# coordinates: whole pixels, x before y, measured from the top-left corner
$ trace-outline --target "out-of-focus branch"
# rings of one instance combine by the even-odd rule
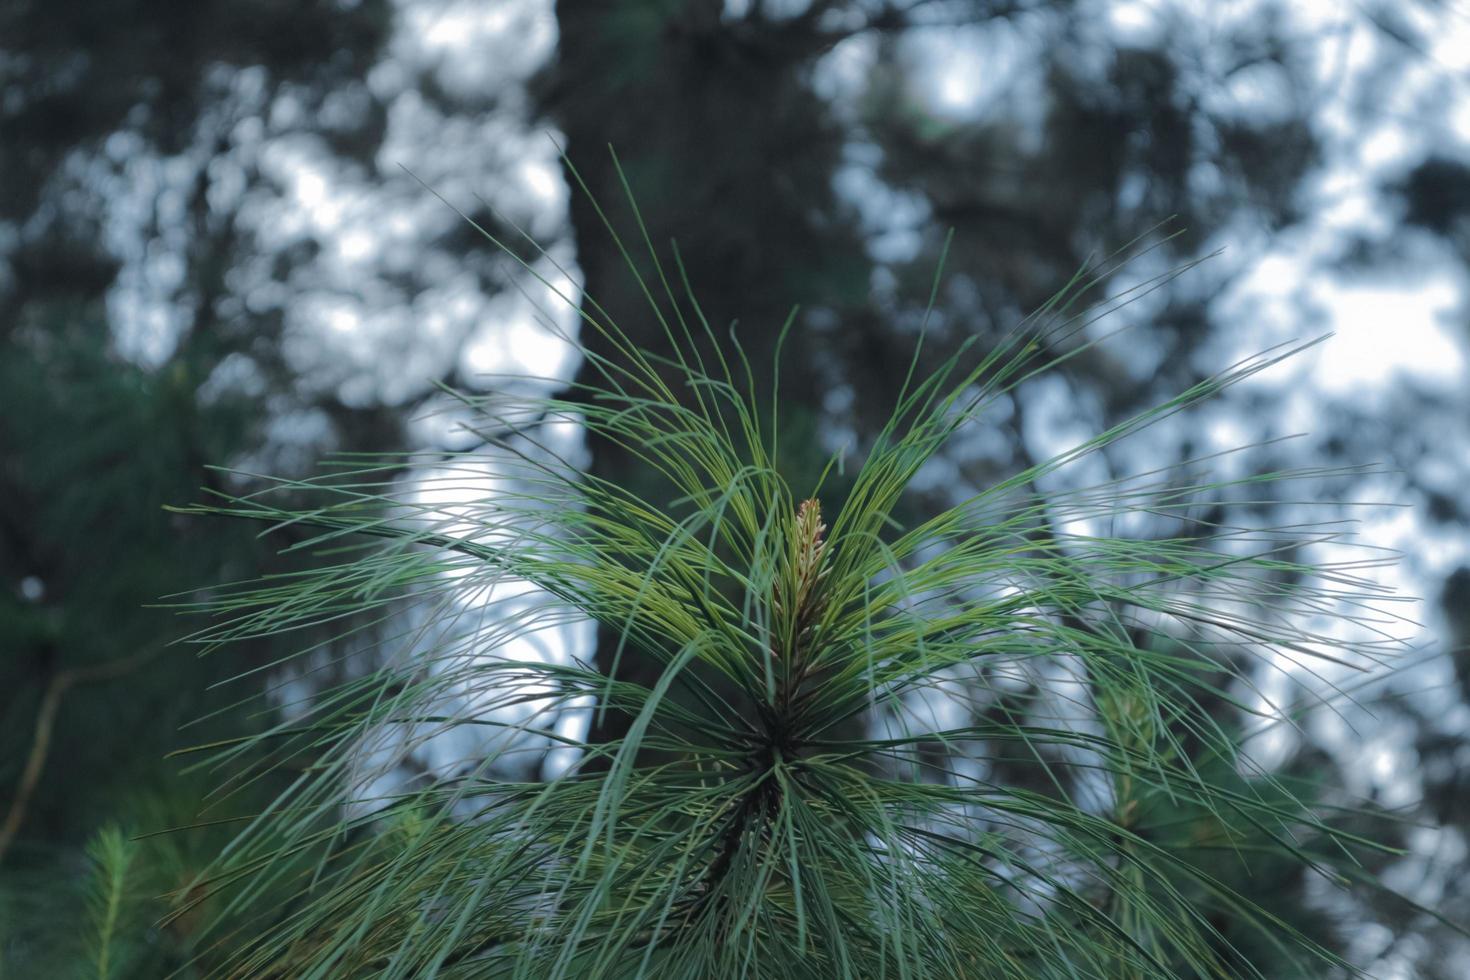
[[[57,713],[64,696],[72,687],[116,679],[142,667],[161,653],[164,648],[160,645],[118,660],[89,667],[63,670],[54,674],[43,696],[37,716],[29,754],[4,821],[0,826],[0,863],[2,863],[25,819],[31,800],[40,781],[49,751]]]
[[[1048,6],[1051,0],[992,0],[988,2],[955,2],[951,0],[915,0],[905,5],[889,3],[863,17],[857,23],[816,32],[829,47],[850,37],[862,34],[897,34],[913,28],[963,27],[1012,17]],[[807,24],[816,29],[819,18],[812,16]]]

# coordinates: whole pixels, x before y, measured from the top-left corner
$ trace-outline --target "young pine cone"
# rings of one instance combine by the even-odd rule
[[[822,586],[829,570],[826,563],[827,549],[823,536],[827,528],[821,519],[820,502],[809,498],[799,505],[792,529],[790,556],[790,579],[783,579],[777,583],[773,597],[774,612],[778,623],[790,615],[793,623],[792,648],[799,655],[806,647],[825,607]],[[789,589],[793,592],[789,608],[785,593]],[[773,649],[773,656],[780,658],[781,650]]]

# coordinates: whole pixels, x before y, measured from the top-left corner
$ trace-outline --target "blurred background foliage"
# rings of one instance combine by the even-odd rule
[[[1298,487],[1304,495],[1408,504],[1369,521],[1364,534],[1407,553],[1398,584],[1426,596],[1424,654],[1351,712],[1281,736],[1271,753],[1323,801],[1364,797],[1403,816],[1404,858],[1375,870],[1454,922],[1470,918],[1466,839],[1470,826],[1470,420],[1466,360],[1470,228],[1470,10],[1449,0],[1359,4],[1089,0],[279,0],[17,3],[0,4],[0,824],[0,964],[8,976],[54,976],[78,963],[112,976],[158,976],[199,956],[189,914],[160,926],[162,892],[184,886],[230,825],[129,842],[127,835],[195,822],[220,774],[184,773],[168,751],[248,730],[263,720],[225,709],[255,684],[309,697],[312,681],[271,672],[280,650],[262,642],[225,660],[166,645],[183,631],[158,597],[282,567],[252,528],[165,513],[206,487],[248,489],[250,477],[207,469],[304,474],[326,450],[466,449],[439,382],[485,391],[519,370],[572,380],[579,365],[548,332],[576,326],[537,282],[495,253],[453,208],[509,239],[523,226],[547,249],[531,266],[560,284],[559,265],[646,347],[661,344],[590,202],[631,228],[607,145],[616,148],[655,242],[675,239],[710,320],[736,327],[757,365],[771,363],[779,325],[802,306],[782,364],[787,440],[814,462],[841,445],[859,456],[890,409],[947,229],[956,233],[930,334],[936,362],[969,336],[991,342],[1092,258],[1139,238],[1160,246],[1104,289],[1118,296],[1147,277],[1225,250],[1118,313],[1134,330],[1019,391],[993,427],[932,464],[910,506],[922,511],[1017,471],[1269,344],[1337,328],[1330,351],[1110,452],[1100,465],[1122,473],[1310,430],[1229,459],[1231,468],[1387,462],[1395,473]],[[1470,946],[1443,924],[1369,891],[1334,899],[1298,868],[1251,868],[1223,857],[1220,873],[1377,977],[1465,977]],[[94,890],[120,878],[126,942],[104,964],[75,937],[109,914]],[[591,444],[589,465],[600,475],[651,488],[618,446]],[[1223,504],[1219,522],[1289,519],[1292,501],[1244,499]],[[206,822],[247,814],[269,787],[246,786],[203,811]],[[1302,678],[1272,677],[1262,689],[1285,705],[1300,699]],[[432,760],[404,760],[406,779],[432,772]],[[607,636],[584,654],[610,665]]]

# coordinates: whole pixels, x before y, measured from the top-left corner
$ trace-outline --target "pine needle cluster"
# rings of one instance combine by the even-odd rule
[[[779,455],[780,406],[757,396],[756,366],[704,316],[675,251],[668,268],[650,244],[645,294],[668,339],[662,355],[634,347],[591,298],[579,304],[583,329],[617,354],[582,351],[600,382],[545,396],[528,387],[456,397],[495,452],[495,489],[485,490],[485,452],[337,460],[318,480],[286,481],[195,509],[264,522],[304,558],[299,572],[219,589],[190,607],[218,619],[193,638],[209,648],[295,631],[302,637],[295,678],[354,663],[249,742],[209,747],[230,789],[273,775],[285,786],[190,894],[216,896],[237,946],[224,972],[249,977],[1079,978],[1264,976],[1241,938],[1311,972],[1347,963],[1218,873],[1222,862],[1289,862],[1334,881],[1376,842],[1345,829],[1337,811],[1252,761],[1241,732],[1263,718],[1251,694],[1259,672],[1290,664],[1334,678],[1373,671],[1393,649],[1365,557],[1326,567],[1300,559],[1303,544],[1344,539],[1336,528],[1240,527],[1206,520],[1206,501],[1324,475],[1318,470],[1212,481],[1206,459],[1092,486],[1039,493],[1049,475],[1274,366],[1295,347],[1248,359],[1057,457],[906,526],[898,506],[921,468],[1028,378],[1089,346],[1091,268],[988,352],[964,345],[926,376],[913,365],[891,418],[847,476],[832,462],[817,485],[790,486]],[[588,621],[620,638],[619,657],[654,661],[656,681],[642,685],[565,653],[526,657],[516,643]],[[569,424],[625,448],[669,489],[655,500],[586,474],[550,436]],[[595,743],[560,721],[588,713],[626,717],[624,734]],[[1104,532],[1121,515],[1149,515],[1156,533],[1118,538]]]

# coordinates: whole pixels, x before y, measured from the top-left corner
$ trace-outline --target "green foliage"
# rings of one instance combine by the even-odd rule
[[[193,638],[206,647],[299,635],[298,672],[374,660],[291,710],[261,735],[210,747],[232,790],[284,772],[290,781],[184,897],[183,913],[209,897],[234,936],[226,974],[259,977],[881,977],[1264,977],[1253,951],[1267,948],[1303,973],[1344,962],[1218,861],[1296,867],[1340,881],[1335,865],[1382,846],[1251,760],[1232,720],[1258,712],[1251,696],[1257,665],[1369,672],[1394,646],[1366,624],[1379,597],[1359,573],[1368,559],[1324,567],[1299,557],[1303,544],[1340,539],[1331,529],[1221,527],[1200,516],[1203,501],[1321,472],[1270,473],[1228,483],[1209,479],[1207,460],[1079,488],[1055,481],[1074,462],[1277,364],[1291,348],[1251,358],[1071,450],[929,516],[907,518],[905,490],[950,440],[1028,378],[1090,347],[1087,289],[1107,269],[1090,268],[988,352],[966,345],[926,375],[911,368],[891,417],[849,480],[831,462],[815,482],[790,483],[812,460],[782,458],[781,395],[756,383],[776,366],[751,363],[707,321],[675,255],[660,258],[644,236],[652,279],[637,278],[671,353],[639,350],[592,299],[582,304],[583,325],[617,356],[581,348],[599,382],[551,397],[526,384],[459,400],[497,456],[488,491],[486,454],[338,458],[324,475],[189,509],[265,522],[313,560],[292,572],[223,588],[185,607],[219,618]],[[525,658],[511,648],[546,629],[588,619],[619,637],[619,655],[656,664],[648,685],[562,658]],[[550,438],[563,422],[625,449],[663,484],[658,498],[585,474]],[[627,719],[622,734],[601,742],[568,736],[557,719],[588,708]],[[468,746],[409,781],[399,765],[447,743]],[[555,746],[577,751],[564,772],[536,768]],[[1114,537],[1110,524],[1143,516],[1154,532]],[[533,583],[555,601],[526,601],[518,584]]]
[[[194,883],[229,844],[235,831],[231,820],[198,821],[197,814],[211,802],[197,780],[174,779],[166,793],[140,789],[116,802],[116,820],[95,832],[74,860],[64,854],[46,862],[13,861],[0,877],[0,977],[141,980],[165,976],[179,980],[213,975],[234,944],[227,924],[220,921],[216,904],[193,889]],[[264,791],[233,802],[248,809],[264,805]]]
[[[240,575],[260,569],[265,554],[243,529],[202,526],[160,511],[158,503],[196,492],[204,459],[238,455],[250,429],[242,403],[201,406],[192,399],[199,380],[180,362],[167,372],[149,372],[126,362],[107,347],[107,323],[86,309],[55,314],[27,335],[16,356],[0,359],[0,386],[20,409],[0,419],[6,514],[0,569],[13,584],[33,575],[42,594],[30,597],[14,586],[0,594],[0,637],[7,653],[0,665],[0,784],[6,809],[24,773],[40,703],[58,677],[74,677],[59,705],[45,768],[11,860],[55,857],[48,849],[73,840],[78,850],[100,825],[119,816],[121,799],[161,790],[170,778],[157,764],[160,757],[181,743],[176,729],[207,709],[204,689],[221,675],[217,663],[177,662],[166,675],[157,668],[170,635],[147,604],[203,576]],[[65,779],[59,766],[89,774],[86,778]],[[116,732],[128,732],[127,752],[120,752]]]
[[[121,937],[125,935],[126,913],[132,903],[130,871],[137,855],[137,844],[125,838],[116,826],[106,826],[98,833],[87,850],[95,866],[95,886],[89,902],[93,930],[90,960],[94,970],[89,972],[99,980],[109,980],[116,976],[126,976],[124,969],[127,958],[121,947]]]

